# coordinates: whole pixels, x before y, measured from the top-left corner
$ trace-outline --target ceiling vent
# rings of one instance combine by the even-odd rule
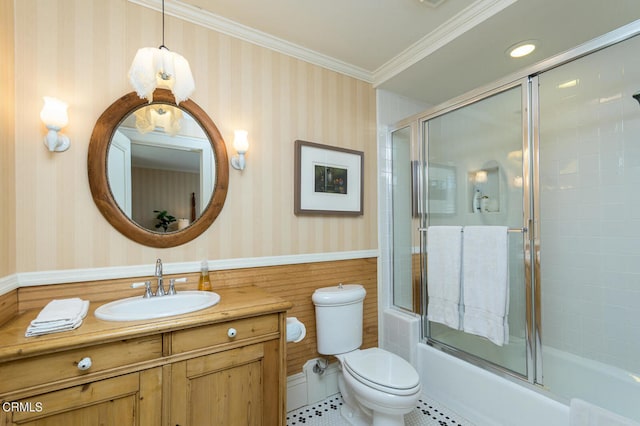
[[[439,6],[447,0],[418,0],[421,4],[429,6],[433,8],[435,8]]]

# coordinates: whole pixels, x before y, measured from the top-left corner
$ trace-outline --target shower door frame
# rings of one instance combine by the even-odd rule
[[[422,289],[426,289],[426,232],[429,225],[429,216],[428,195],[426,190],[429,177],[429,138],[427,129],[429,121],[520,86],[521,100],[521,134],[523,191],[522,214],[523,218],[520,227],[523,232],[524,281],[526,302],[525,307],[525,349],[526,353],[525,366],[526,375],[522,375],[514,371],[463,350],[431,338],[430,325],[427,316],[426,296],[421,299],[422,305],[423,338],[427,344],[473,364],[492,371],[502,376],[513,376],[533,384],[539,382],[535,372],[542,370],[533,367],[537,357],[533,354],[541,348],[535,339],[536,333],[531,325],[540,323],[534,316],[535,310],[534,276],[532,266],[532,244],[534,247],[533,216],[531,162],[530,153],[534,152],[531,141],[533,133],[532,124],[532,78],[526,77],[478,93],[461,100],[449,103],[431,113],[421,116],[418,120],[418,133],[421,167],[425,172],[420,181],[419,202],[424,208],[420,220],[421,275]]]
[[[526,291],[526,352],[527,372],[524,376],[486,360],[429,338],[429,323],[426,317],[427,310],[426,297],[421,296],[422,322],[422,342],[503,377],[539,391],[543,385],[543,369],[541,323],[541,290],[540,257],[538,253],[540,246],[539,234],[540,202],[539,171],[539,118],[538,75],[544,72],[631,38],[640,35],[640,20],[638,20],[598,37],[575,48],[547,59],[486,86],[471,91],[467,93],[401,122],[405,126],[412,121],[416,124],[420,159],[425,175],[421,178],[418,198],[421,205],[426,206],[426,190],[424,186],[428,178],[428,170],[425,166],[428,160],[428,142],[424,124],[429,120],[519,85],[523,88],[523,213],[527,216],[523,224],[526,234],[524,248]],[[420,219],[421,283],[421,289],[424,295],[426,286],[426,231],[429,217],[423,212]]]

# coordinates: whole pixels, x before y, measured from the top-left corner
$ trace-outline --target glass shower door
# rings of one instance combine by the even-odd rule
[[[640,35],[629,39],[540,74],[539,79],[539,199],[536,203],[539,209],[542,321],[542,352],[544,359],[544,386],[553,393],[565,398],[579,398],[640,422],[640,260],[640,191],[640,96]]]
[[[525,175],[529,169],[522,161],[528,156],[526,126],[527,82],[501,90],[487,97],[427,119],[423,123],[423,137],[426,148],[427,180],[427,226],[448,225],[491,225],[508,226],[509,309],[508,313],[509,335],[508,344],[498,346],[485,338],[463,332],[439,323],[427,321],[428,342],[472,361],[482,359],[512,374],[527,377],[527,334],[526,330],[528,282],[525,265],[525,239],[528,234],[523,231],[527,219],[525,197],[529,180]]]

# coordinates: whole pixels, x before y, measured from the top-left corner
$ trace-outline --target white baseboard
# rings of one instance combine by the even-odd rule
[[[302,372],[287,377],[287,412],[294,410],[303,406],[308,405],[306,374]]]
[[[294,410],[301,407],[315,403],[337,393],[338,393],[338,375],[340,372],[338,362],[334,362],[327,367],[323,374],[314,373],[313,368],[318,358],[314,358],[306,362],[303,368],[303,372],[292,375],[287,378],[287,412]]]

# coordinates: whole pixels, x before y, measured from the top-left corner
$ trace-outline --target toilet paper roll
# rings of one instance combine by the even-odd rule
[[[303,323],[299,321],[296,317],[288,317],[286,320],[286,336],[287,342],[297,343],[303,340],[306,335],[306,328]]]
[[[189,226],[189,219],[184,218],[180,218],[179,220],[178,218],[178,230],[181,230]]]

